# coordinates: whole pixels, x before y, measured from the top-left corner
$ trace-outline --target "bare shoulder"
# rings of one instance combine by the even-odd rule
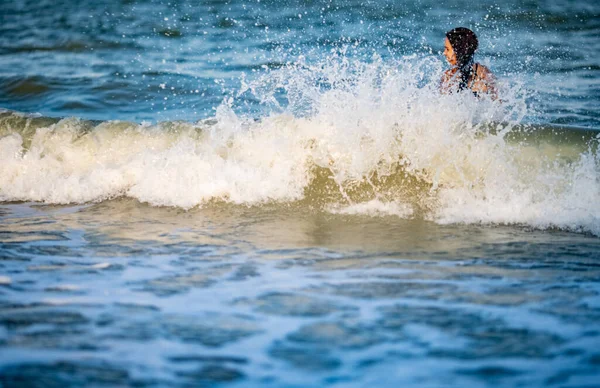
[[[457,68],[453,68],[446,70],[444,73],[444,77],[445,79],[449,79],[453,77],[456,73],[457,72]]]
[[[477,92],[481,92],[490,94],[492,99],[497,99],[497,92],[496,81],[494,76],[490,69],[483,65],[476,63],[476,76],[471,89]]]
[[[486,79],[485,78],[493,77],[493,74],[489,68],[484,65],[480,64],[481,63],[476,63],[476,72],[478,77]]]

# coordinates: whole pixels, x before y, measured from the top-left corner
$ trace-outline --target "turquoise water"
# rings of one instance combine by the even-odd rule
[[[106,120],[195,120],[211,116],[224,97],[234,96],[241,111],[260,109],[254,95],[238,95],[241,74],[251,78],[258,72],[277,68],[304,55],[311,62],[330,55],[330,49],[357,45],[354,56],[369,60],[375,52],[391,62],[407,55],[427,56],[442,61],[444,32],[458,25],[472,27],[480,37],[479,60],[486,64],[506,83],[523,83],[532,94],[531,115],[543,123],[573,124],[598,128],[600,113],[598,109],[599,83],[599,6],[593,1],[569,1],[493,2],[485,0],[474,3],[422,1],[408,4],[391,1],[351,1],[337,2],[315,1],[202,1],[113,1],[80,3],[68,1],[4,1],[2,7],[3,22],[0,26],[0,41],[2,64],[0,71],[0,106],[9,109],[55,116],[72,116]]]
[[[235,1],[122,1],[80,3],[71,1],[4,1],[0,7],[0,372],[1,387],[158,386],[322,387],[405,386],[533,386],[592,387],[600,380],[600,159],[599,60],[600,6],[593,2],[420,2],[408,4],[380,1]],[[439,78],[447,67],[441,56],[445,31],[460,24],[475,29],[481,41],[477,60],[491,68],[498,80],[501,100],[438,93]]]

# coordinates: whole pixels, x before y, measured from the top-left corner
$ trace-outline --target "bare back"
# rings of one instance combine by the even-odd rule
[[[493,99],[497,99],[497,92],[495,78],[490,70],[485,66],[478,63],[475,63],[472,68],[472,73],[467,85],[470,90],[477,95],[482,94],[489,94]],[[445,71],[441,81],[441,89],[444,93],[452,90],[456,90],[460,81],[459,79],[457,66]]]

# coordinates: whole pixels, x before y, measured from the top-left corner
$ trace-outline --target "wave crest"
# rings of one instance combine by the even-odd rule
[[[467,95],[444,95],[437,92],[441,63],[431,58],[408,57],[396,62],[374,58],[366,63],[337,54],[320,63],[310,64],[300,61],[266,73],[251,82],[243,80],[238,95],[251,93],[272,112],[259,119],[235,114],[235,98],[225,100],[212,119],[196,123],[166,122],[153,125],[111,121],[96,123],[71,118],[55,121],[7,112],[0,113],[0,201],[38,201],[50,203],[80,203],[126,196],[158,206],[196,207],[219,201],[250,205],[272,202],[298,202],[338,213],[392,214],[403,217],[421,217],[438,222],[522,223],[537,227],[558,227],[600,234],[600,167],[596,133],[590,131],[579,134],[519,124],[528,111],[519,87],[505,87],[501,102]]]

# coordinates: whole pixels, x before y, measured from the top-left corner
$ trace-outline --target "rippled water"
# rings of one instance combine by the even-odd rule
[[[349,44],[358,46],[358,57],[370,58],[374,52],[389,59],[407,55],[433,55],[441,61],[444,32],[458,25],[474,27],[480,38],[479,60],[486,64],[506,83],[524,83],[534,94],[535,107],[530,114],[534,120],[599,128],[600,60],[600,6],[594,1],[478,1],[472,4],[458,1],[445,4],[427,0],[410,3],[392,1],[354,0],[339,2],[315,1],[125,1],[77,2],[70,0],[3,0],[0,30],[0,107],[57,116],[75,116],[106,120],[195,120],[212,115],[225,96],[235,95],[242,72],[248,77],[267,68],[277,68],[301,55],[313,60],[327,55],[332,48]],[[260,109],[255,98],[246,95],[236,97],[241,110]]]
[[[599,239],[589,236],[498,227],[437,226],[421,221],[322,214],[277,206],[256,212],[243,206],[189,211],[141,206],[133,201],[122,200],[93,205],[60,207],[26,204],[2,205],[2,302],[0,306],[2,381],[7,387],[24,384],[78,386],[90,384],[153,386],[228,382],[248,386],[352,386],[409,384],[442,385],[529,385],[592,386],[598,379],[600,299]]]
[[[467,2],[317,1],[83,1],[2,1],[0,31],[0,387],[161,386],[512,386],[594,387],[600,380],[600,76],[600,8],[594,1]],[[479,60],[493,70],[500,82],[501,101],[438,93],[444,31],[461,24],[472,27],[480,36]]]

